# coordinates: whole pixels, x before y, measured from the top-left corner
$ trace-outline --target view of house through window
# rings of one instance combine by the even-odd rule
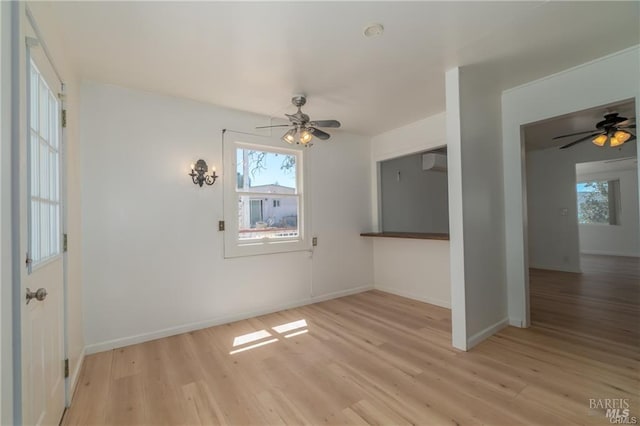
[[[296,155],[264,150],[256,150],[244,148],[236,148],[237,178],[236,191],[238,195],[238,237],[240,241],[254,240],[268,238],[278,239],[297,238],[299,234],[300,195],[297,186],[298,171],[296,163]]]
[[[587,181],[577,183],[578,220],[580,224],[606,224],[615,225],[619,224],[619,180]]]

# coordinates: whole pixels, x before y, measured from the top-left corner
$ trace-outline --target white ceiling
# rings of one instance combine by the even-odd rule
[[[637,157],[628,157],[630,158],[613,159],[602,161],[582,163],[576,164],[576,174],[579,176],[595,173],[615,171],[626,170],[635,170],[637,167]]]
[[[314,119],[339,119],[346,130],[367,135],[378,134],[444,110],[444,71],[457,65],[486,64],[492,71],[499,87],[508,88],[640,43],[640,2],[519,2],[201,2],[51,2],[49,15],[59,21],[69,56],[83,78],[188,98],[261,114],[279,116],[292,110],[289,100],[293,93],[306,93],[309,101],[305,110]],[[373,22],[381,22],[386,29],[383,37],[368,39],[362,35],[363,27]]]
[[[553,137],[590,130],[596,131],[596,124],[604,119],[604,115],[608,113],[616,112],[632,121],[635,116],[635,104],[633,100],[625,102],[610,104],[584,110],[546,120],[525,126],[525,149],[529,151],[562,146],[580,138],[581,136],[576,136],[553,140]]]

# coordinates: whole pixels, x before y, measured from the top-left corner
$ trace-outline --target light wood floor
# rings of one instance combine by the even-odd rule
[[[636,259],[624,267],[630,272],[612,280],[588,281],[533,270],[531,284],[534,326],[526,330],[509,327],[465,354],[450,347],[450,311],[377,291],[373,291],[98,354],[87,356],[73,403],[62,423],[72,425],[107,424],[227,424],[231,425],[266,424],[483,424],[504,425],[527,424],[558,425],[581,424],[609,424],[601,410],[589,410],[589,398],[630,398],[632,415],[640,415],[638,396],[640,387],[638,341],[638,264]],[[308,325],[279,333],[273,328],[285,324],[296,327],[302,319]],[[588,269],[598,276],[600,268],[610,268],[594,258]],[[263,330],[271,334],[257,340],[249,342],[251,334]],[[560,327],[557,320],[572,320],[568,327]],[[612,285],[624,290],[602,289],[597,286]],[[277,339],[251,350],[247,347]]]
[[[533,326],[610,341],[633,347],[640,351],[640,262],[639,258],[606,256],[582,255],[581,260],[582,274],[558,272],[532,269],[530,273],[530,306]]]

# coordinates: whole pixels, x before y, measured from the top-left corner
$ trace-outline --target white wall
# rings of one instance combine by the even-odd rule
[[[255,126],[266,123],[268,118],[191,101],[95,83],[85,83],[82,88],[81,102],[83,259],[85,335],[90,353],[314,301],[371,288],[373,283],[372,249],[358,233],[371,229],[371,195],[364,189],[370,186],[370,147],[368,138],[335,131],[330,141],[316,143],[307,154],[310,181],[312,233],[320,240],[314,251],[227,259],[223,259],[223,234],[217,231],[217,221],[223,219],[223,189],[221,179],[214,186],[201,188],[193,184],[187,174],[190,163],[201,157],[222,172],[221,129],[252,131]]]
[[[449,248],[449,241],[419,240],[374,237],[367,239],[373,247],[374,271],[375,287],[381,290],[444,307],[450,307]],[[377,171],[378,162],[439,147],[446,145],[445,134],[445,114],[441,113],[373,137],[371,143],[371,191],[374,199],[373,208],[375,225],[373,229],[377,229],[378,180]]]
[[[448,183],[446,171],[422,170],[422,153],[385,160],[380,166],[382,230],[388,232],[412,232],[435,233],[448,233],[448,204],[447,187]]]
[[[583,143],[566,150],[552,148],[526,152],[526,167],[528,234],[528,251],[529,267],[574,272],[580,272],[580,242],[577,215],[576,173],[576,163],[635,156],[636,142],[624,144],[620,149],[599,148],[589,143]],[[629,230],[637,229],[637,213],[634,227]],[[567,209],[567,215],[562,215],[563,209]],[[631,190],[638,192],[635,185]],[[635,203],[637,212],[637,193]]]
[[[578,181],[602,181],[619,180],[620,198],[620,223],[616,225],[586,224],[579,224],[580,253],[625,256],[640,256],[640,226],[638,192],[638,169],[623,169],[603,172],[576,174]]]
[[[640,71],[640,48],[636,46],[606,57],[579,66],[551,76],[505,91],[502,96],[502,118],[504,185],[505,209],[506,243],[506,271],[507,275],[509,316],[511,322],[529,325],[527,244],[526,231],[527,227],[524,156],[521,137],[521,125],[597,106],[621,101],[636,97],[636,118],[640,107],[640,82],[638,78]]]
[[[454,323],[454,331],[458,336],[457,347],[467,349],[508,324],[504,256],[504,241],[501,145],[500,118],[501,114],[499,93],[491,85],[493,76],[474,66],[469,66],[447,72],[447,115],[450,120],[447,127],[447,137],[450,181],[449,187],[450,211],[458,210],[455,215],[450,215],[451,242],[452,298],[464,298],[465,326],[464,333],[460,324]],[[460,300],[452,300],[453,309],[464,303]],[[463,255],[459,254],[462,247]]]
[[[373,248],[375,288],[387,292],[447,308],[451,308],[451,295],[449,265],[449,241],[393,238],[374,238]]]

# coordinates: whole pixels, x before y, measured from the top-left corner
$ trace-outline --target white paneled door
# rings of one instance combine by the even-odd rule
[[[23,425],[58,425],[65,407],[64,340],[64,290],[62,242],[61,150],[61,106],[59,96],[61,86],[36,39],[29,37],[27,41],[25,97],[26,101],[24,130],[26,137],[21,138],[20,187],[21,225],[21,252],[26,254],[21,280],[22,300],[21,319],[22,407]]]

